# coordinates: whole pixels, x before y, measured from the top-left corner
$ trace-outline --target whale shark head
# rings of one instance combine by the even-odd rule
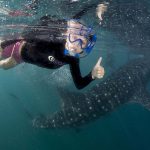
[[[97,84],[84,93],[80,92],[71,92],[67,90],[63,89],[58,89],[60,97],[62,101],[62,105],[61,109],[54,113],[55,114],[50,115],[45,118],[37,118],[33,120],[34,127],[47,128],[56,128],[73,127],[77,127],[86,124],[103,116],[111,112],[121,105],[122,105],[128,102],[137,102],[141,104],[150,110],[150,98],[149,94],[145,89],[146,84],[150,76],[150,60],[143,58],[141,59],[134,60],[119,69],[119,70],[103,81]]]

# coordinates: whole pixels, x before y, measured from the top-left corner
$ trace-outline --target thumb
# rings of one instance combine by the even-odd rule
[[[98,66],[99,67],[100,66],[102,61],[102,57],[100,57],[97,62],[96,64],[96,68]]]

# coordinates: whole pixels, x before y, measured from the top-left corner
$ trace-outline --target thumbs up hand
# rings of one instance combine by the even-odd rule
[[[101,79],[99,78],[103,78],[105,72],[103,67],[101,65],[102,57],[100,57],[98,61],[92,71],[92,77],[93,79],[97,78]]]

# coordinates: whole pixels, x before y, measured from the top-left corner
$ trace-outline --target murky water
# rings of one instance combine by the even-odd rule
[[[57,150],[61,149],[66,150],[111,150],[134,150],[146,150],[150,149],[150,112],[139,104],[128,103],[119,107],[114,111],[96,120],[91,122],[84,126],[68,129],[40,129],[32,127],[32,119],[37,116],[41,115],[42,116],[51,114],[61,108],[62,102],[56,87],[60,85],[62,89],[72,89],[73,91],[77,91],[73,83],[68,66],[66,66],[57,70],[49,70],[28,64],[22,64],[10,70],[0,70],[0,118],[1,122],[0,127],[0,150]],[[26,11],[33,16],[10,16],[0,9],[0,17],[1,21],[0,25],[0,36],[13,33],[19,33],[24,30],[21,25],[29,25],[39,18],[47,14],[54,15],[59,18],[70,19],[84,9],[84,13],[80,16],[82,20],[96,29],[98,40],[91,54],[81,60],[81,70],[83,75],[89,72],[95,64],[100,56],[104,57],[102,63],[106,71],[105,79],[114,72],[117,72],[117,69],[133,59],[143,57],[149,54],[150,34],[149,35],[150,30],[149,26],[150,20],[150,14],[149,1],[137,0],[124,1],[118,0],[111,0],[108,10],[104,16],[104,21],[100,26],[95,14],[96,6],[102,1],[92,0],[80,0],[76,1],[66,0],[60,1],[48,0],[38,1],[35,9]],[[0,1],[0,7],[9,9],[10,10],[26,10],[24,5],[32,2],[28,0],[11,0]],[[85,89],[80,92],[88,90],[93,86],[101,81],[96,80]],[[18,28],[10,26],[5,25],[19,25]],[[145,87],[149,90],[149,86]]]

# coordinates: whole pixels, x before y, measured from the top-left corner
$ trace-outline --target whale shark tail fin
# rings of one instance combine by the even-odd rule
[[[144,88],[142,88],[138,90],[135,95],[131,98],[131,102],[138,103],[140,104],[145,108],[150,111],[150,93]]]

